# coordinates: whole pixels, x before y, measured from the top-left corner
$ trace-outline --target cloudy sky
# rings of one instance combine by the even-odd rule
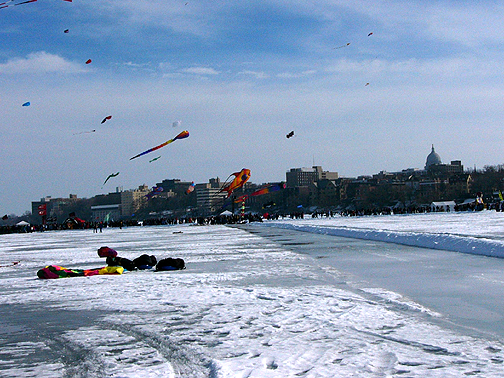
[[[346,177],[412,168],[422,168],[433,143],[445,164],[460,159],[466,168],[503,164],[504,80],[504,5],[499,1],[394,1],[282,0],[242,1],[178,0],[38,1],[14,7],[21,0],[14,0],[1,10],[0,78],[1,132],[0,214],[21,214],[43,196],[66,197],[71,193],[83,198],[114,191],[117,185],[129,190],[144,184],[152,186],[164,179],[173,178],[200,183],[217,176],[222,179],[244,167],[251,169],[253,183],[284,180],[289,168],[317,165]],[[130,162],[129,158],[173,137],[183,130],[188,130],[191,136]],[[106,176],[117,171],[121,173],[102,186]],[[288,139],[284,136],[293,129],[295,137]],[[101,125],[102,119],[110,114],[113,118]]]

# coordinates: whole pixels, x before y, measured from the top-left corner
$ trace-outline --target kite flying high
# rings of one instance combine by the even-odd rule
[[[169,140],[157,146],[143,152],[129,159],[131,160],[161,148],[173,142],[178,139],[183,139],[189,137],[189,132],[187,131],[183,131],[180,133],[172,139]]]
[[[334,49],[340,49],[346,47],[350,45],[350,41],[349,43],[345,43],[347,44],[340,46],[332,48]]]
[[[104,182],[103,185],[107,184],[106,183],[110,178],[118,176],[120,172],[116,172],[118,173],[113,173],[108,176]]]
[[[251,175],[250,170],[250,169],[243,168],[240,172],[236,172],[231,174],[228,178],[228,180],[231,176],[235,176],[235,178],[230,182],[226,181],[223,187],[220,192],[224,192],[223,191],[227,192],[227,198],[229,198],[235,189],[237,189],[241,187],[249,180]]]
[[[93,133],[97,131],[94,129],[93,130],[85,131],[72,134],[74,135],[78,135],[88,133]]]
[[[35,2],[38,0],[27,0],[19,2],[18,0],[10,0],[0,3],[0,9],[26,4]],[[72,2],[72,0],[64,0],[62,1]]]

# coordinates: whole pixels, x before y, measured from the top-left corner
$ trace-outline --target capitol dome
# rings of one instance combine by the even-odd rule
[[[436,153],[434,149],[434,145],[432,145],[432,150],[430,154],[427,157],[425,168],[427,170],[430,166],[435,165],[442,164],[442,162],[440,156]]]

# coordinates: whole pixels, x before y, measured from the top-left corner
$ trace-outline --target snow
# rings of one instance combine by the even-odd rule
[[[4,235],[0,236],[0,346],[0,375],[8,377],[241,377],[386,377],[395,375],[413,377],[457,377],[464,376],[501,377],[504,360],[504,346],[499,338],[470,335],[436,321],[444,315],[390,290],[378,287],[356,288],[345,273],[325,264],[325,260],[298,253],[254,231],[258,228],[285,232],[280,227],[304,231],[347,236],[421,245],[430,240],[432,248],[497,255],[501,254],[503,229],[500,212],[476,213],[283,220],[248,226],[203,226],[183,225],[104,229],[103,233],[88,231],[63,231],[27,234]],[[144,253],[153,254],[158,258],[179,257],[185,259],[187,270],[164,272],[144,271],[128,272],[120,276],[99,276],[41,280],[36,277],[37,270],[49,264],[75,268],[103,267],[104,261],[97,256],[97,248],[105,245],[117,250],[120,256],[132,259]],[[305,232],[298,232],[297,242],[302,243]]]
[[[504,219],[504,213],[492,211],[482,212],[428,213],[409,215],[348,217],[344,216],[317,219],[316,223],[311,219],[304,219],[294,222],[284,221],[267,223],[268,226],[293,229],[307,232],[362,239],[395,243],[413,246],[489,256],[504,258],[504,228],[501,223]]]

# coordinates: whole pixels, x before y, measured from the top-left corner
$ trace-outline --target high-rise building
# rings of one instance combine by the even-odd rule
[[[331,180],[336,180],[339,176],[337,172],[323,171],[321,166],[314,166],[311,168],[293,168],[286,172],[286,185],[291,188],[303,186],[308,186],[312,183],[316,181],[324,179]]]

